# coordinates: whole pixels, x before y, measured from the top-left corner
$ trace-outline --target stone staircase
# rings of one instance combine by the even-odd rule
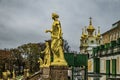
[[[28,77],[23,78],[22,80],[42,80],[40,79],[42,74],[42,73],[41,69],[40,71],[36,72],[32,75]]]

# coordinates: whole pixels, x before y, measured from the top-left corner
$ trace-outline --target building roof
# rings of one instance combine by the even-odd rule
[[[109,30],[103,33],[102,35],[107,34],[109,32],[110,32],[115,29],[119,27],[120,27],[120,20],[118,21],[113,24],[112,23],[112,28]]]

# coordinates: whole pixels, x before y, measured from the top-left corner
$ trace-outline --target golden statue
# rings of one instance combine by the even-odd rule
[[[2,72],[3,78],[5,80],[9,80],[9,78],[10,74],[11,74],[9,70],[8,70],[4,72]]]
[[[41,57],[40,57],[38,61],[38,63],[41,65],[38,67],[42,68],[43,66],[43,61]]]
[[[13,74],[12,78],[15,79],[15,73],[14,68],[12,74]]]
[[[50,65],[50,59],[51,61],[50,56],[51,52],[49,42],[47,40],[45,43],[46,47],[44,51],[43,51],[40,53],[44,53],[44,59],[43,66],[45,67],[49,67]]]
[[[63,45],[62,31],[60,22],[59,19],[58,21],[59,15],[55,13],[52,13],[52,17],[53,21],[52,28],[51,30],[46,30],[46,33],[49,32],[51,33],[51,41],[52,39],[51,44],[51,50],[53,54],[53,63],[52,61],[51,65],[67,65],[67,63],[64,58]]]

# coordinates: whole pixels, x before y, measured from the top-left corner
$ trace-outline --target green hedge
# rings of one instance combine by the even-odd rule
[[[74,65],[77,67],[82,66],[82,65],[87,66],[88,59],[88,55],[84,54],[76,54],[75,58],[74,59],[74,63],[75,61]]]
[[[70,66],[79,67],[83,65],[86,66],[87,66],[88,59],[88,55],[84,54],[79,54],[69,53],[65,53],[64,55],[65,57],[66,62],[67,60],[68,66]]]
[[[64,55],[67,62],[69,66],[74,66],[74,53],[65,53]]]

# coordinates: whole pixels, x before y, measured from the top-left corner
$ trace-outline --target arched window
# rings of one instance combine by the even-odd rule
[[[94,40],[91,40],[92,45],[94,42]]]

